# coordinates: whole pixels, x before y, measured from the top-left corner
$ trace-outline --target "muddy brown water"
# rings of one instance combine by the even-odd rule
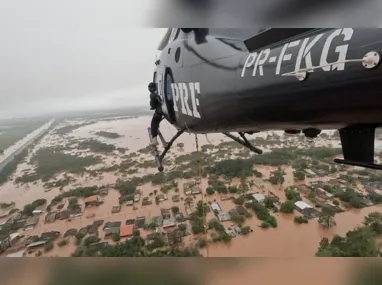
[[[223,257],[227,256],[240,257],[260,256],[279,257],[312,257],[316,251],[321,237],[330,237],[336,234],[344,234],[363,222],[364,216],[373,211],[382,211],[382,206],[374,206],[358,210],[353,210],[338,214],[335,218],[337,225],[334,229],[327,230],[321,228],[315,219],[306,224],[297,226],[293,221],[294,215],[275,214],[279,225],[276,229],[261,229],[257,227],[262,223],[254,216],[245,223],[255,230],[247,236],[236,236],[230,244],[209,244],[207,249],[202,250],[204,256]],[[108,195],[104,199],[104,204],[98,207],[85,208],[83,216],[74,218],[70,221],[56,221],[50,224],[43,224],[45,215],[41,216],[38,226],[33,230],[22,232],[27,235],[40,234],[45,231],[56,230],[63,234],[67,229],[84,227],[99,219],[107,221],[122,221],[139,216],[144,216],[148,218],[160,215],[160,208],[170,208],[175,205],[179,207],[181,212],[185,212],[184,202],[173,203],[171,197],[175,194],[173,190],[166,194],[169,199],[156,205],[154,200],[152,205],[145,206],[137,205],[135,211],[132,206],[123,205],[120,213],[112,214],[111,209],[114,205],[118,205],[119,192],[111,188]],[[105,142],[129,149],[128,153],[134,152],[148,145],[149,141],[147,131],[151,117],[141,117],[135,119],[108,121],[103,121],[74,130],[69,136],[76,138],[96,138]],[[18,209],[39,198],[50,200],[60,193],[59,189],[55,188],[46,193],[41,182],[33,184],[16,185],[12,180],[0,186],[0,202],[7,202],[14,201]],[[103,173],[101,177],[75,176],[76,181],[63,189],[65,191],[75,187],[84,186],[113,184],[121,176],[114,173]],[[196,151],[195,139],[194,135],[185,134],[177,141],[184,143],[184,150],[172,149],[170,155],[174,156]],[[69,244],[63,247],[55,246],[51,252],[44,254],[44,256],[69,256],[75,249],[74,240],[70,240]],[[40,147],[50,146],[65,143],[66,139],[50,133],[42,139],[41,143],[35,148],[28,158]],[[207,136],[198,135],[200,146],[211,143],[218,144],[223,141],[231,141],[220,134],[212,134]],[[285,201],[284,190],[264,182],[264,188],[253,187],[250,191],[266,193],[270,190]],[[221,201],[219,195],[203,197],[204,202],[216,200],[220,205],[223,211],[227,212],[235,206],[232,201]],[[116,132],[124,137],[116,139],[107,139],[94,135],[98,131]],[[161,131],[168,140],[177,131],[166,122],[163,122]],[[295,184],[293,177],[293,170],[289,167],[282,167],[286,173],[284,187]],[[142,193],[142,197],[147,196],[157,188],[159,194],[159,187],[148,184],[138,187]],[[277,167],[263,166],[256,165],[256,169],[264,174],[264,178],[268,178],[271,172]],[[14,177],[18,177],[27,171],[33,169],[33,166],[23,163],[18,167]],[[117,154],[105,157],[103,166],[110,166],[120,161]],[[156,173],[156,168],[150,169],[141,169],[137,175],[141,176],[150,173]],[[185,198],[182,184],[190,180],[178,179],[181,198]],[[192,235],[186,238],[186,244],[193,245],[196,238]],[[304,183],[316,180],[326,180],[333,177],[308,179]],[[234,179],[231,184],[240,184],[240,179]],[[141,155],[142,159],[151,159],[150,155]],[[207,188],[207,180],[203,179],[203,189]],[[251,177],[250,179],[260,183],[261,179]],[[202,195],[198,195],[194,201],[202,200]],[[143,236],[148,235],[148,231],[142,231]],[[207,219],[214,217],[211,212]],[[232,222],[225,222],[226,227]],[[0,219],[1,223],[6,219]],[[322,145],[323,141],[317,144]]]

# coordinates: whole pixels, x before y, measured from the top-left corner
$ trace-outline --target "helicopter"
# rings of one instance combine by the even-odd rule
[[[159,171],[163,171],[163,159],[175,140],[185,132],[197,134],[221,133],[246,147],[257,154],[261,154],[262,150],[250,143],[246,136],[263,131],[281,130],[288,134],[304,134],[306,138],[315,139],[323,130],[334,129],[339,130],[344,159],[333,159],[337,163],[381,170],[382,166],[374,162],[374,149],[375,129],[382,125],[382,70],[380,66],[382,46],[382,29],[374,28],[266,28],[252,29],[176,28],[169,28],[158,47],[160,54],[156,61],[152,80],[156,85],[164,119],[177,128],[177,134],[167,143],[159,131],[159,137],[164,147],[162,153],[155,149],[155,159]],[[231,133],[239,133],[237,137]]]

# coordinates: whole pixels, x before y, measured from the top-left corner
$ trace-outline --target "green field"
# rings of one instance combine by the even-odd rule
[[[42,125],[48,121],[45,119],[18,119],[16,120],[9,120],[0,122],[0,151],[6,149],[13,144]]]

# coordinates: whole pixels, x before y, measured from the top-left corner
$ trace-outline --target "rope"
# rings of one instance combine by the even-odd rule
[[[207,257],[209,257],[208,243],[207,226],[206,216],[204,202],[204,192],[202,186],[202,174],[201,161],[199,148],[198,137],[196,133],[195,135],[195,140],[197,156],[198,175],[199,179],[199,183],[201,191],[202,197],[202,211],[203,219],[204,235],[206,242],[206,249]]]

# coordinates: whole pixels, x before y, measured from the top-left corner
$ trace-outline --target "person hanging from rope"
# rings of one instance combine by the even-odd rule
[[[151,121],[151,135],[152,139],[151,144],[155,146],[159,145],[158,144],[157,135],[158,137],[159,126],[163,116],[161,109],[161,102],[159,97],[158,97],[156,85],[153,81],[148,86],[148,88],[150,92],[150,104],[151,110],[155,110]]]

